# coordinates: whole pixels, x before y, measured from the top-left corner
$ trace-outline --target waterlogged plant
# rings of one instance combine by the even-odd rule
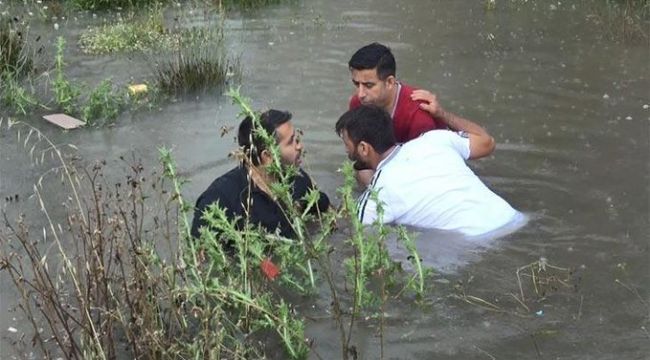
[[[165,31],[164,26],[162,8],[153,8],[145,19],[129,19],[128,21],[120,20],[117,24],[106,25],[86,31],[80,37],[79,43],[84,52],[91,54],[103,54],[117,52],[123,52],[142,51],[152,49],[170,48],[174,43],[174,35]]]
[[[83,10],[118,10],[126,8],[145,8],[153,5],[166,3],[166,0],[68,0],[72,5]]]
[[[65,39],[62,37],[57,37],[57,46],[55,58],[55,77],[52,83],[52,88],[55,95],[55,101],[62,110],[69,114],[74,113],[76,104],[80,93],[80,89],[66,78],[64,70],[65,65],[64,60]]]
[[[18,20],[10,19],[4,16],[0,16],[0,100],[5,107],[14,111],[15,113],[24,114],[37,103],[32,94],[28,92],[26,88],[22,86],[21,79],[32,69],[33,65],[32,55],[28,49],[26,41],[27,28],[18,22]]]
[[[186,275],[193,285],[185,289],[185,298],[194,300],[194,307],[200,312],[210,311],[210,307],[220,304],[226,308],[221,310],[227,318],[223,336],[224,341],[232,347],[238,334],[247,334],[252,335],[264,329],[272,330],[279,336],[289,357],[293,359],[303,358],[309,353],[304,338],[304,326],[301,319],[294,316],[290,305],[279,299],[269,290],[268,281],[271,275],[264,275],[259,266],[264,263],[267,233],[245,222],[243,228],[226,216],[225,210],[213,204],[204,215],[210,229],[204,228],[199,239],[192,239],[189,233],[189,221],[182,215],[179,230],[180,238],[186,245],[184,256],[187,271]],[[175,165],[169,151],[162,149],[161,156],[165,169],[165,174],[172,182],[174,190],[173,197],[178,200],[181,212],[186,215],[191,209],[179,193],[184,181],[176,175]],[[206,342],[212,336],[213,328],[207,327],[200,330],[198,337]],[[233,243],[235,254],[223,244]]]
[[[284,242],[297,274],[308,278],[312,287],[314,286],[314,272],[312,266],[312,261],[318,264],[325,279],[328,283],[333,301],[333,312],[341,334],[342,358],[347,358],[351,343],[352,328],[356,317],[364,309],[382,307],[387,299],[387,286],[394,285],[399,268],[390,258],[385,245],[386,239],[394,231],[381,223],[383,211],[379,205],[378,209],[379,219],[374,225],[375,235],[370,235],[357,218],[357,205],[352,194],[354,183],[353,168],[350,162],[345,163],[343,169],[346,184],[339,190],[343,203],[338,212],[325,213],[319,220],[320,228],[314,235],[307,230],[307,224],[311,219],[294,206],[288,184],[297,171],[295,167],[281,165],[279,149],[272,135],[265,133],[258,124],[259,132],[275,160],[266,170],[278,180],[271,188],[272,192],[285,209],[287,218],[293,220],[292,225],[296,238],[293,242]],[[345,261],[348,266],[348,276],[354,279],[353,308],[348,325],[348,330],[344,330],[339,290],[336,288],[328,255],[332,250],[325,240],[330,234],[336,220],[342,218],[350,219],[349,242],[354,252],[353,257]],[[423,296],[425,272],[422,268],[414,245],[403,228],[398,228],[398,237],[404,242],[413,256],[417,271],[413,278],[419,279],[413,287],[413,280],[408,280],[407,286],[421,296]],[[250,102],[242,97],[237,90],[231,90],[228,95],[240,106],[244,115],[257,119],[256,115],[248,105]],[[370,283],[370,276],[380,281],[380,291],[372,290]],[[318,191],[307,195],[307,200],[314,204],[317,200]]]
[[[20,306],[33,328],[33,343],[48,359],[64,355],[71,359],[114,359],[120,354],[137,359],[183,359],[260,358],[283,351],[282,358],[305,359],[312,350],[305,338],[303,315],[280,294],[288,290],[304,294],[316,294],[323,281],[330,292],[333,318],[340,333],[341,359],[355,357],[352,343],[355,320],[366,310],[374,311],[388,301],[391,284],[399,282],[383,242],[390,230],[380,226],[372,242],[364,241],[364,230],[356,219],[356,204],[352,199],[353,177],[351,163],[345,164],[346,181],[340,192],[345,199],[340,209],[313,215],[294,205],[289,185],[298,168],[280,164],[279,149],[273,137],[261,130],[258,115],[236,90],[229,93],[245,115],[253,117],[256,130],[263,138],[274,159],[268,170],[275,180],[269,187],[289,220],[296,236],[290,239],[265,231],[244,218],[233,222],[217,204],[210,206],[203,215],[209,225],[202,230],[199,238],[191,238],[188,217],[193,210],[181,193],[186,180],[179,176],[170,150],[160,149],[161,171],[145,175],[145,167],[134,157],[126,162],[129,169],[125,181],[108,180],[104,162],[74,167],[59,148],[30,125],[9,122],[11,129],[18,129],[22,141],[36,159],[51,155],[61,163],[55,170],[65,179],[65,191],[70,194],[62,221],[48,208],[42,195],[46,190],[40,180],[33,190],[47,221],[41,237],[30,231],[23,220],[13,221],[4,216],[6,225],[0,232],[0,266],[11,278],[20,297]],[[339,223],[349,216],[351,220],[348,243],[354,254],[350,260],[355,287],[350,295],[342,288],[339,270],[331,265],[330,256],[335,250],[328,241]],[[263,343],[270,338],[277,339],[283,349],[266,349]],[[304,200],[313,205],[319,200],[316,191],[307,194]],[[424,290],[421,277],[416,286],[411,286],[417,293]],[[342,310],[347,303],[355,304],[352,312]],[[383,346],[383,310],[380,314]],[[379,280],[379,289],[370,283]],[[365,300],[379,297],[379,302]]]
[[[97,87],[90,91],[84,103],[80,106],[81,87],[67,79],[64,69],[65,65],[63,55],[65,44],[64,38],[60,37],[57,40],[57,50],[55,58],[55,77],[52,83],[52,88],[54,92],[56,102],[63,111],[70,115],[80,114],[84,121],[89,125],[100,125],[114,121],[128,103],[128,98],[126,95],[126,90],[121,90],[117,88],[110,79],[106,79],[100,82]]]
[[[643,41],[650,42],[650,1],[646,0],[606,0],[593,2],[593,11],[586,17],[596,24],[603,33],[613,39],[631,42]]]
[[[15,73],[9,71],[4,73],[0,73],[0,97],[2,104],[8,108],[13,109],[14,112],[24,115],[26,115],[30,108],[38,105],[37,99],[23,86],[21,84]]]
[[[232,78],[236,79],[240,71],[238,61],[229,59],[223,41],[222,25],[214,25],[206,28],[195,28],[185,31],[175,39],[176,43],[172,46],[172,50],[156,55],[159,60],[155,61],[154,75],[158,86],[162,92],[172,96],[205,91],[223,86]]]
[[[250,10],[254,10],[261,7],[272,5],[279,4],[287,0],[212,0],[219,8],[232,9]]]
[[[89,125],[100,125],[104,123],[114,121],[120,113],[127,102],[126,92],[117,90],[109,79],[105,79],[91,92],[85,104],[82,109],[82,116],[84,121]]]
[[[618,36],[630,41],[641,40],[650,41],[650,1],[646,0],[606,0],[605,3],[607,8],[605,16],[610,33],[614,36]]]
[[[26,30],[21,28],[17,21],[8,18],[4,16],[0,16],[0,74],[10,73],[18,76],[23,75],[29,71],[32,67],[32,59],[25,40],[26,34]]]

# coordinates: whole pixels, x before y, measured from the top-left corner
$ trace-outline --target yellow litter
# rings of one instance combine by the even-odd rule
[[[128,86],[128,90],[131,95],[137,95],[145,93],[148,91],[148,88],[146,84],[136,84]]]

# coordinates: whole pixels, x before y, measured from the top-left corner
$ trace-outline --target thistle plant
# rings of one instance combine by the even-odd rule
[[[394,231],[377,223],[376,234],[369,235],[356,217],[356,203],[351,192],[354,182],[351,163],[344,164],[345,183],[340,191],[343,201],[339,209],[315,215],[295,205],[291,195],[291,181],[298,171],[295,167],[282,165],[275,139],[261,130],[258,115],[237,91],[231,91],[232,100],[242,108],[242,114],[253,118],[257,134],[264,137],[274,161],[268,168],[276,182],[269,187],[288,218],[296,236],[290,239],[271,233],[244,218],[230,219],[219,203],[209,206],[203,216],[209,226],[202,228],[199,238],[191,237],[189,217],[194,210],[183,194],[183,187],[187,180],[180,177],[170,149],[160,149],[161,169],[148,174],[138,158],[123,159],[128,169],[125,180],[115,183],[104,177],[106,163],[70,164],[62,150],[36,129],[26,124],[11,122],[11,130],[26,127],[29,131],[20,140],[36,160],[50,153],[61,165],[57,167],[71,195],[65,205],[64,219],[57,219],[41,196],[46,190],[41,180],[33,190],[48,223],[39,239],[25,221],[5,218],[5,227],[0,230],[0,268],[9,274],[20,297],[20,305],[33,329],[33,343],[47,357],[111,359],[124,352],[137,359],[177,359],[264,358],[267,350],[255,339],[272,334],[283,346],[283,358],[305,359],[312,350],[305,338],[305,319],[295,306],[281,295],[283,288],[311,296],[325,282],[331,296],[331,312],[339,332],[342,359],[353,357],[353,331],[356,320],[364,311],[374,311],[379,304],[383,347],[383,308],[389,299],[392,285],[399,280],[397,267],[390,259],[384,241]],[[338,273],[329,258],[335,250],[329,242],[336,223],[349,219],[348,240],[344,245],[352,247],[354,256],[347,260],[355,286],[351,295],[341,288]],[[425,289],[422,271],[418,270],[419,275],[408,278],[408,288],[421,293]],[[309,205],[317,204],[319,193],[313,190],[302,199]],[[264,267],[271,260],[280,266],[279,272],[265,272]],[[343,311],[343,303],[353,303],[353,312]],[[319,225],[310,231],[308,223]],[[406,246],[415,254],[415,246]],[[378,290],[371,284],[380,283]]]
[[[57,46],[55,58],[55,78],[52,84],[55,96],[55,100],[61,109],[67,113],[72,114],[75,110],[76,103],[80,93],[80,89],[69,81],[66,77],[64,71],[64,52],[66,40],[62,37],[57,37]]]

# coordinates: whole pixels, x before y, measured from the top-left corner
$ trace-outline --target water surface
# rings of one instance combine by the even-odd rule
[[[262,110],[270,107],[292,111],[295,124],[305,131],[306,165],[320,186],[336,200],[335,190],[343,181],[336,171],[345,157],[343,145],[332,130],[336,119],[347,109],[347,99],[353,90],[346,63],[355,49],[375,40],[389,45],[396,55],[399,80],[437,93],[443,107],[484,125],[499,143],[491,157],[470,163],[472,168],[497,193],[531,218],[521,230],[479,246],[438,232],[420,232],[417,241],[428,263],[445,271],[435,277],[435,289],[422,309],[409,300],[388,307],[384,357],[392,359],[646,359],[650,353],[649,317],[650,153],[650,64],[647,44],[625,44],[607,38],[587,18],[589,8],[570,4],[552,6],[522,2],[500,3],[495,11],[485,11],[481,2],[447,1],[305,1],[295,4],[277,6],[246,15],[234,15],[227,23],[229,45],[240,54],[244,71],[242,91]],[[157,158],[156,147],[172,147],[181,172],[191,180],[184,193],[192,200],[216,177],[235,165],[226,155],[233,147],[233,133],[220,138],[220,127],[236,125],[237,109],[225,98],[207,96],[166,105],[158,111],[127,114],[111,129],[87,129],[66,133],[43,124],[38,125],[58,143],[74,143],[86,159],[104,158],[116,164],[118,157],[134,153],[152,164]],[[41,175],[12,134],[0,133],[0,200],[10,212],[38,213],[33,199],[28,199],[34,181]],[[573,269],[568,288],[549,289],[544,298],[532,303],[529,313],[522,310],[511,295],[519,292],[515,270],[542,258],[552,265]],[[70,73],[81,79],[100,79],[107,76],[138,80],[147,67],[133,57],[93,58],[69,50]],[[339,357],[338,337],[333,322],[326,316],[327,298],[317,300],[307,324],[307,335],[315,340],[315,352],[326,359]],[[379,358],[378,324],[370,321],[358,324],[354,343],[363,359]],[[500,312],[490,311],[455,298],[461,283],[466,293],[498,305]],[[8,326],[22,327],[17,313],[1,314],[3,336]],[[1,276],[2,309],[11,308],[14,298],[5,294],[11,283]],[[77,34],[84,26],[83,20],[69,22],[61,30]],[[19,193],[19,202],[6,202],[4,198]],[[49,194],[51,203],[61,203],[56,194]]]

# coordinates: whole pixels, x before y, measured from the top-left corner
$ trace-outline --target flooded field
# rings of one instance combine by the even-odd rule
[[[479,244],[433,232],[420,232],[416,238],[426,264],[441,270],[434,277],[435,286],[422,307],[403,299],[385,309],[384,352],[385,359],[647,359],[650,355],[650,59],[647,43],[629,43],[612,39],[587,19],[593,8],[579,1],[574,4],[518,1],[498,2],[496,9],[487,11],[483,2],[450,1],[333,1],[303,0],[243,14],[233,14],[225,21],[227,46],[239,55],[243,71],[241,91],[260,109],[274,108],[292,111],[294,124],[304,130],[305,167],[336,204],[340,201],[335,192],[343,181],[338,169],[346,157],[343,144],[334,131],[334,123],[345,110],[353,90],[346,62],[356,49],[375,40],[391,46],[397,61],[397,79],[436,92],[444,108],[480,123],[495,137],[498,145],[492,157],[469,164],[487,185],[530,218],[527,225],[514,233]],[[83,160],[105,159],[110,166],[121,166],[120,156],[135,156],[155,168],[160,146],[172,147],[181,174],[192,181],[184,187],[184,196],[192,202],[212,180],[235,165],[227,155],[235,146],[232,133],[221,138],[219,129],[238,125],[236,108],[227,97],[206,95],[162,105],[157,109],[123,114],[113,126],[64,132],[35,116],[25,119],[58,144],[74,144]],[[31,190],[45,168],[34,164],[16,134],[0,130],[0,203],[11,219],[23,211],[38,229],[41,214]],[[149,68],[138,56],[89,56],[70,46],[66,53],[70,77],[96,82],[108,76],[121,81],[142,81]],[[328,297],[306,300],[301,309],[307,314],[306,335],[314,340],[311,358],[338,359],[340,346],[335,325],[328,312]],[[16,299],[11,281],[0,272],[0,359],[9,358],[16,335],[6,329],[28,327],[19,311],[14,310]],[[357,322],[353,341],[360,359],[379,359],[380,351],[377,323],[368,320]],[[60,23],[57,32],[72,39],[96,19],[89,15]],[[535,294],[528,277],[516,277],[531,271],[529,264],[548,265],[547,285]],[[52,23],[34,24],[32,30],[53,41]],[[54,190],[44,195],[46,203],[61,204],[66,197]],[[524,296],[537,299],[530,306],[520,304],[514,297],[525,290]],[[56,176],[49,179],[56,190]]]

